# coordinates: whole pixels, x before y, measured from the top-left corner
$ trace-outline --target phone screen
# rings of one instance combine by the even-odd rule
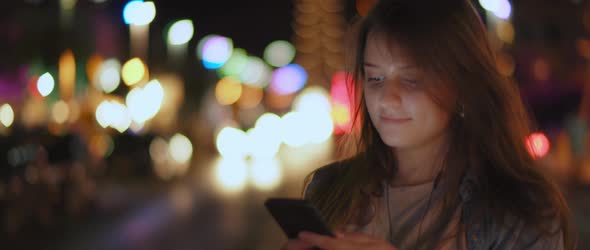
[[[308,201],[303,199],[283,198],[270,198],[265,201],[265,205],[267,209],[285,233],[289,239],[297,238],[299,233],[302,231],[307,231],[330,236],[334,236],[330,229],[323,220],[318,210]]]

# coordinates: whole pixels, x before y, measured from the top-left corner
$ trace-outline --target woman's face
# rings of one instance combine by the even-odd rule
[[[417,148],[443,142],[449,125],[450,113],[442,108],[440,104],[434,101],[430,93],[437,95],[447,91],[436,91],[436,86],[433,91],[427,91],[428,86],[436,85],[437,78],[427,74],[414,63],[404,50],[391,39],[377,33],[371,33],[367,39],[367,43],[365,49],[363,91],[367,109],[372,122],[385,144],[399,150]]]

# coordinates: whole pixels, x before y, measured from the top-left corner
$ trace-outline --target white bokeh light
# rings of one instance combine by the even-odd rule
[[[168,32],[168,43],[172,45],[179,45],[188,43],[192,39],[194,32],[194,28],[192,20],[184,19],[186,20],[180,20],[172,24]]]
[[[279,161],[275,158],[257,159],[255,158],[250,169],[250,176],[251,180],[255,187],[262,190],[271,190],[275,188],[279,185],[281,180],[282,174]]]

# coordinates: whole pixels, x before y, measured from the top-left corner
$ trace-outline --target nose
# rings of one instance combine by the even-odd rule
[[[382,106],[391,108],[393,105],[393,107],[400,106],[402,101],[401,100],[401,91],[402,93],[398,79],[394,78],[383,83],[384,85],[382,90],[380,93],[380,103]]]

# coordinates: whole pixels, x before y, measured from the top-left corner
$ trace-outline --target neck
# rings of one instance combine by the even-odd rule
[[[394,148],[393,151],[397,161],[397,171],[392,182],[392,186],[410,186],[422,184],[434,181],[437,174],[441,171],[443,157],[448,147],[445,136],[442,136],[435,141],[431,143],[417,147],[405,148]]]

